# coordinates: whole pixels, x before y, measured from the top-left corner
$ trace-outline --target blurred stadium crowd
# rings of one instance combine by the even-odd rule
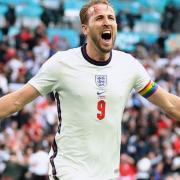
[[[0,0],[0,96],[15,90],[20,87],[36,74],[42,64],[52,55],[59,50],[64,50],[81,45],[86,41],[80,31],[78,13],[80,8],[86,1],[78,0],[75,2],[67,0]],[[112,0],[114,6],[116,11],[118,26],[118,33],[115,48],[121,50],[128,52],[135,56],[145,67],[155,82],[156,82],[168,91],[180,96],[180,0]],[[121,151],[120,180],[180,180],[180,123],[164,114],[161,110],[151,104],[134,92],[132,92],[125,110],[122,125],[122,143]],[[47,175],[48,171],[48,152],[58,126],[58,122],[56,106],[53,95],[51,94],[46,97],[40,97],[33,102],[25,106],[24,109],[1,121],[0,128],[0,180],[43,180],[48,179]]]

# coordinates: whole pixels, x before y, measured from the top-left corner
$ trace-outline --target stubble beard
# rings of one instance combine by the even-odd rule
[[[97,36],[92,36],[92,40],[96,47],[99,51],[105,54],[111,52],[111,51],[113,48],[115,42],[115,38],[112,39],[112,45],[108,47],[103,47],[100,42],[100,40],[98,40]]]

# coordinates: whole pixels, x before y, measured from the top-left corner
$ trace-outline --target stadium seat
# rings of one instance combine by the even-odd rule
[[[19,22],[16,24],[22,24],[20,25],[28,26],[32,28],[37,27],[40,23],[41,22],[40,17],[43,12],[43,8],[40,6],[36,4],[37,5],[33,4],[34,5],[30,4],[32,5],[25,5],[17,6],[16,9],[17,21]]]
[[[65,17],[66,19],[72,22],[77,20],[78,18],[79,20],[79,11],[81,8],[85,3],[84,1],[80,0],[74,1],[70,0],[66,0],[67,1],[64,1]]]
[[[160,29],[161,18],[161,14],[159,12],[152,10],[148,12],[144,12],[141,14],[141,18],[136,21],[134,29],[135,32],[142,32],[142,31],[150,33],[155,33],[155,32],[159,33]]]
[[[141,39],[142,40],[147,43],[150,44],[151,44],[155,43],[159,36],[159,34],[157,33],[152,33],[144,32],[140,32],[138,33]]]
[[[50,9],[58,9],[59,8],[59,4],[60,4],[59,0],[43,0],[42,3],[43,6]]]
[[[39,4],[38,1],[34,0],[0,0],[0,3],[7,4],[16,5],[14,6],[25,4]]]
[[[144,8],[151,9],[155,10],[161,13],[163,12],[165,7],[167,4],[169,0],[136,0],[143,5],[141,6],[144,6]]]
[[[161,14],[155,11],[152,11],[148,12],[143,12],[142,16],[141,17],[141,21],[153,23],[160,23],[161,21]]]
[[[116,0],[112,0],[114,1],[111,1],[112,6],[115,8],[116,13],[119,11],[126,11],[126,12],[128,11],[132,13],[132,14],[136,14],[140,13],[141,9],[141,5],[140,3],[135,1],[131,2],[132,1],[126,1],[120,2]]]
[[[64,6],[65,10],[76,9],[76,10],[80,10],[81,8],[85,3],[85,2],[80,0],[74,1],[70,0],[66,0],[65,2],[64,0]]]
[[[138,32],[118,32],[117,37],[115,44],[115,46],[123,50],[130,52],[134,50],[136,46],[136,44],[140,42],[141,41],[145,42],[149,44],[151,44],[155,42],[159,36],[157,33]]]
[[[0,3],[6,4],[17,5],[21,4],[21,1],[23,0],[0,0]]]
[[[115,46],[122,50],[130,52],[134,50],[135,48],[135,44],[137,44],[141,40],[139,35],[137,33],[127,32],[118,32],[117,37],[115,42]]]
[[[77,47],[79,44],[79,34],[76,30],[72,29],[60,28],[48,28],[47,31],[48,36],[50,40],[52,40],[54,36],[58,35],[60,37],[66,38],[72,47]]]
[[[6,5],[0,4],[0,15],[5,15],[5,14],[8,10],[8,6]]]
[[[11,26],[9,29],[8,33],[8,37],[11,39],[12,38],[19,33],[20,33],[21,28],[17,26]]]
[[[16,15],[18,16],[33,17],[40,17],[43,12],[43,8],[41,6],[37,5],[24,5],[26,6],[21,6],[17,7],[16,11]]]
[[[176,7],[180,7],[180,0],[171,0],[170,2]]]

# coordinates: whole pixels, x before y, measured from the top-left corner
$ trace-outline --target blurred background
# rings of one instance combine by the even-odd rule
[[[82,6],[86,1],[82,0],[0,0],[0,97],[19,88],[25,84],[30,78],[36,74],[42,64],[52,55],[59,50],[67,50],[67,49],[80,46],[85,43],[85,39],[80,30],[79,11]],[[180,0],[109,0],[115,9],[118,26],[118,32],[115,44],[115,48],[132,54],[142,63],[149,73],[154,81],[170,92],[180,96]],[[134,92],[132,92],[126,107],[122,123],[121,163],[119,180],[180,180],[180,123],[175,119],[169,117],[158,108],[151,104]],[[52,94],[50,94],[46,97],[40,97],[26,106],[20,111],[1,121],[0,128],[0,180],[48,180],[48,153],[58,125],[56,103]]]

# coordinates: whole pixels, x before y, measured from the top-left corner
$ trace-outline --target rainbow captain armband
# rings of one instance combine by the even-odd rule
[[[157,90],[158,86],[156,83],[151,80],[150,80],[148,84],[141,90],[140,89],[139,94],[145,98],[148,98],[149,97]]]

